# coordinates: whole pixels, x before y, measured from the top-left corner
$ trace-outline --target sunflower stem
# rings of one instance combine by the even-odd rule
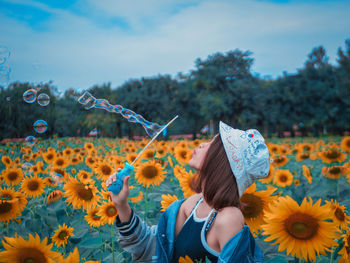
[[[111,227],[111,237],[112,249],[112,253],[113,263],[115,263],[114,246],[113,240],[114,232],[114,224],[112,224]]]
[[[334,259],[334,249],[331,253],[330,259],[330,263],[333,263]]]

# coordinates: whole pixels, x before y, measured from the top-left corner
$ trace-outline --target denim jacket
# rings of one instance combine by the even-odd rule
[[[178,211],[181,205],[184,200],[173,202],[162,215],[157,226],[149,226],[144,222],[133,212],[128,222],[121,223],[117,216],[116,224],[120,234],[118,241],[119,245],[127,252],[132,254],[132,259],[137,262],[156,262],[167,263],[171,261],[172,251],[174,246],[175,234],[175,225]],[[263,254],[251,233],[249,228],[246,224],[241,231],[227,242],[220,253],[218,258],[218,262],[223,263],[240,262],[238,263],[264,262]]]

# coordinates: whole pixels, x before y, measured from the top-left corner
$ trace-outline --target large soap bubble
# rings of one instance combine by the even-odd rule
[[[35,102],[37,94],[37,91],[34,89],[30,89],[28,90],[23,93],[23,100],[28,103],[32,103]]]
[[[43,120],[38,120],[34,123],[33,127],[34,125],[34,129],[36,132],[41,134],[46,132],[48,128],[47,122]]]
[[[50,97],[45,93],[40,94],[37,98],[37,101],[40,106],[47,106],[50,102]]]

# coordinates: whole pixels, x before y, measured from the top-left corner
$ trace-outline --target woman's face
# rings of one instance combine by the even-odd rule
[[[213,140],[209,142],[205,142],[199,145],[199,147],[195,148],[193,152],[192,153],[192,157],[188,163],[189,166],[197,170],[200,170],[203,165],[208,150],[210,146],[214,139]]]

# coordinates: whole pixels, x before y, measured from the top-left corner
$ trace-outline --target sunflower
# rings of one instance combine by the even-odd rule
[[[159,158],[165,157],[168,152],[168,150],[167,146],[158,146],[156,150],[156,157]]]
[[[149,149],[149,148],[145,150],[142,154],[141,159],[153,159],[155,155],[156,151],[155,149]]]
[[[322,173],[326,178],[333,179],[339,179],[341,175],[345,175],[347,170],[345,167],[341,166],[329,166],[331,167],[324,166],[322,169]]]
[[[339,162],[339,163],[343,162],[346,158],[346,154],[342,153],[338,148],[330,148],[330,149],[320,152],[319,155],[323,162],[329,164],[333,162]]]
[[[271,241],[276,240],[273,245],[279,244],[278,251],[286,250],[287,255],[290,254],[306,261],[316,261],[316,255],[323,254],[338,243],[333,240],[338,237],[337,228],[333,222],[327,222],[330,216],[329,209],[321,205],[321,198],[313,205],[311,197],[309,201],[305,198],[300,206],[289,196],[284,197],[280,197],[277,202],[269,206],[269,210],[265,211],[265,220],[267,224],[262,225],[263,234],[268,236],[264,241]]]
[[[130,153],[128,154],[127,154],[126,158],[127,162],[131,164],[136,158],[138,155],[139,154],[134,153]]]
[[[73,152],[72,148],[68,147],[67,148],[63,150],[63,154],[65,157],[69,157],[73,155],[74,151]]]
[[[47,164],[48,162],[48,164],[53,162],[56,157],[56,152],[54,151],[48,151],[44,153],[42,153],[42,157]]]
[[[79,155],[73,155],[70,160],[70,164],[72,165],[76,165],[82,162],[82,157]]]
[[[64,193],[60,190],[54,190],[48,194],[47,199],[47,204],[51,204],[56,202],[60,199],[62,198],[63,194]]]
[[[25,178],[22,182],[21,187],[21,191],[27,195],[29,197],[35,198],[43,194],[45,191],[46,184],[44,179],[36,176],[30,176],[32,177]]]
[[[267,143],[268,149],[270,154],[279,154],[280,152],[280,146],[276,144],[271,143]]]
[[[271,182],[274,176],[275,168],[271,165],[269,165],[269,171],[268,176],[264,178],[259,180],[262,183],[267,184]]]
[[[200,145],[202,141],[198,139],[194,140],[189,143],[189,146],[195,148],[200,146],[198,145]]]
[[[22,169],[18,168],[8,168],[2,171],[2,175],[5,181],[8,185],[12,185],[12,186],[16,185],[21,181],[23,177],[23,173]]]
[[[118,211],[114,204],[111,202],[106,202],[100,207],[98,213],[97,211],[97,215],[101,217],[101,221],[105,224],[113,224],[117,215],[118,215]]]
[[[95,174],[96,173],[98,178],[103,181],[106,181],[109,177],[109,176],[113,174],[114,171],[112,166],[109,164],[105,162],[99,162],[95,165],[94,170]]]
[[[299,179],[295,179],[294,181],[294,185],[297,186],[301,185],[300,184],[300,180]]]
[[[249,187],[245,191],[240,199],[243,204],[242,211],[246,222],[249,226],[252,232],[258,234],[261,229],[261,225],[265,223],[264,218],[265,211],[268,209],[268,205],[275,201],[279,197],[271,195],[278,189],[273,187],[268,187],[267,190],[257,191],[256,188],[256,182]]]
[[[289,186],[293,183],[293,178],[294,180],[292,173],[287,169],[278,169],[280,170],[276,170],[274,175],[273,182],[275,184],[280,187],[284,187]]]
[[[172,195],[168,194],[166,195],[164,194],[160,197],[162,197],[161,206],[162,207],[161,210],[162,211],[164,212],[174,201],[178,200],[177,196],[176,195]]]
[[[343,244],[343,248],[337,253],[342,256],[341,257],[339,260],[339,263],[349,263],[350,261],[350,229],[348,229],[346,233],[345,233],[341,236]]]
[[[97,204],[100,200],[100,196],[98,195],[97,194],[98,190],[96,186],[90,183],[79,182],[76,178],[70,177],[66,183],[63,188],[65,191],[64,195],[67,197],[66,202],[71,203],[74,209],[81,208],[84,210],[90,209],[97,206]]]
[[[312,179],[313,179],[310,172],[309,168],[305,165],[302,165],[302,173],[303,175],[307,180],[310,185],[312,183]]]
[[[88,172],[84,170],[79,170],[78,174],[75,176],[77,177],[81,180],[79,181],[84,181],[92,179],[91,178],[91,174]]]
[[[57,156],[53,161],[52,164],[53,166],[58,168],[63,169],[69,166],[70,162],[66,157]]]
[[[313,144],[309,143],[299,143],[301,144],[296,144],[296,148],[298,149],[298,152],[302,153],[306,152],[307,153],[312,153],[310,152],[314,151],[315,146]]]
[[[95,156],[89,155],[88,155],[85,160],[85,164],[91,168],[93,168],[95,164],[98,160]]]
[[[49,262],[56,262],[61,259],[60,253],[55,252],[51,250],[53,245],[54,244],[47,244],[47,237],[44,238],[42,243],[39,236],[36,232],[35,237],[30,234],[28,241],[23,239],[22,237],[4,237],[2,243],[5,250],[0,252],[0,257],[2,262],[20,263],[29,262],[38,262],[42,263]]]
[[[275,167],[280,167],[285,165],[289,162],[289,158],[285,155],[280,155],[278,156],[274,156],[270,157],[273,159],[272,165]]]
[[[182,189],[184,197],[187,198],[196,193],[195,190],[195,183],[198,178],[198,175],[193,173],[192,171],[188,171],[190,172],[186,172],[182,175],[183,176],[178,178],[180,186]]]
[[[58,227],[60,228],[54,231],[55,233],[51,238],[54,244],[58,247],[62,246],[64,248],[67,243],[68,239],[70,236],[74,236],[73,232],[74,230],[74,228],[66,226],[64,223],[63,225]]]
[[[192,259],[188,256],[187,255],[184,257],[180,257],[178,263],[194,263]]]
[[[101,216],[98,216],[97,214],[99,210],[99,208],[92,208],[87,211],[87,215],[84,216],[84,217],[86,221],[89,225],[91,227],[101,227],[99,226],[103,225],[101,220]]]
[[[16,218],[17,216],[21,214],[21,209],[19,205],[16,193],[13,189],[9,188],[0,188],[0,222],[7,222],[11,220]]]
[[[88,142],[87,141],[84,145],[84,149],[89,152],[93,150],[94,149],[94,145],[92,143]]]
[[[331,211],[333,217],[332,220],[343,230],[347,230],[349,226],[350,222],[350,216],[346,214],[345,210],[346,210],[345,206],[340,206],[340,204],[335,200],[331,199],[331,201],[325,201]]]
[[[137,196],[133,197],[129,197],[128,200],[129,200],[133,203],[139,203],[143,198],[143,192],[141,191],[139,191],[139,194]]]
[[[175,157],[179,163],[183,164],[187,164],[190,161],[191,157],[191,151],[190,149],[186,147],[186,148],[180,146],[176,146],[175,151]]]
[[[306,152],[300,152],[296,154],[296,159],[299,163],[300,162],[302,161],[310,158],[310,153]]]
[[[64,169],[57,167],[52,167],[52,165],[49,169],[51,175],[56,176],[56,175],[60,177],[61,178],[65,178],[69,175],[68,174]]]
[[[155,162],[155,160],[150,160],[150,161],[143,163],[142,163],[136,168],[136,172],[135,177],[137,180],[137,182],[147,187],[148,188],[151,184],[155,185],[159,185],[165,178],[165,173],[164,169],[160,164]]]
[[[1,157],[1,159],[3,163],[7,168],[11,167],[13,163],[12,159],[8,156],[5,156],[5,155]]]
[[[341,145],[340,146],[342,150],[348,153],[350,153],[350,136],[347,136],[343,138],[341,142]]]

